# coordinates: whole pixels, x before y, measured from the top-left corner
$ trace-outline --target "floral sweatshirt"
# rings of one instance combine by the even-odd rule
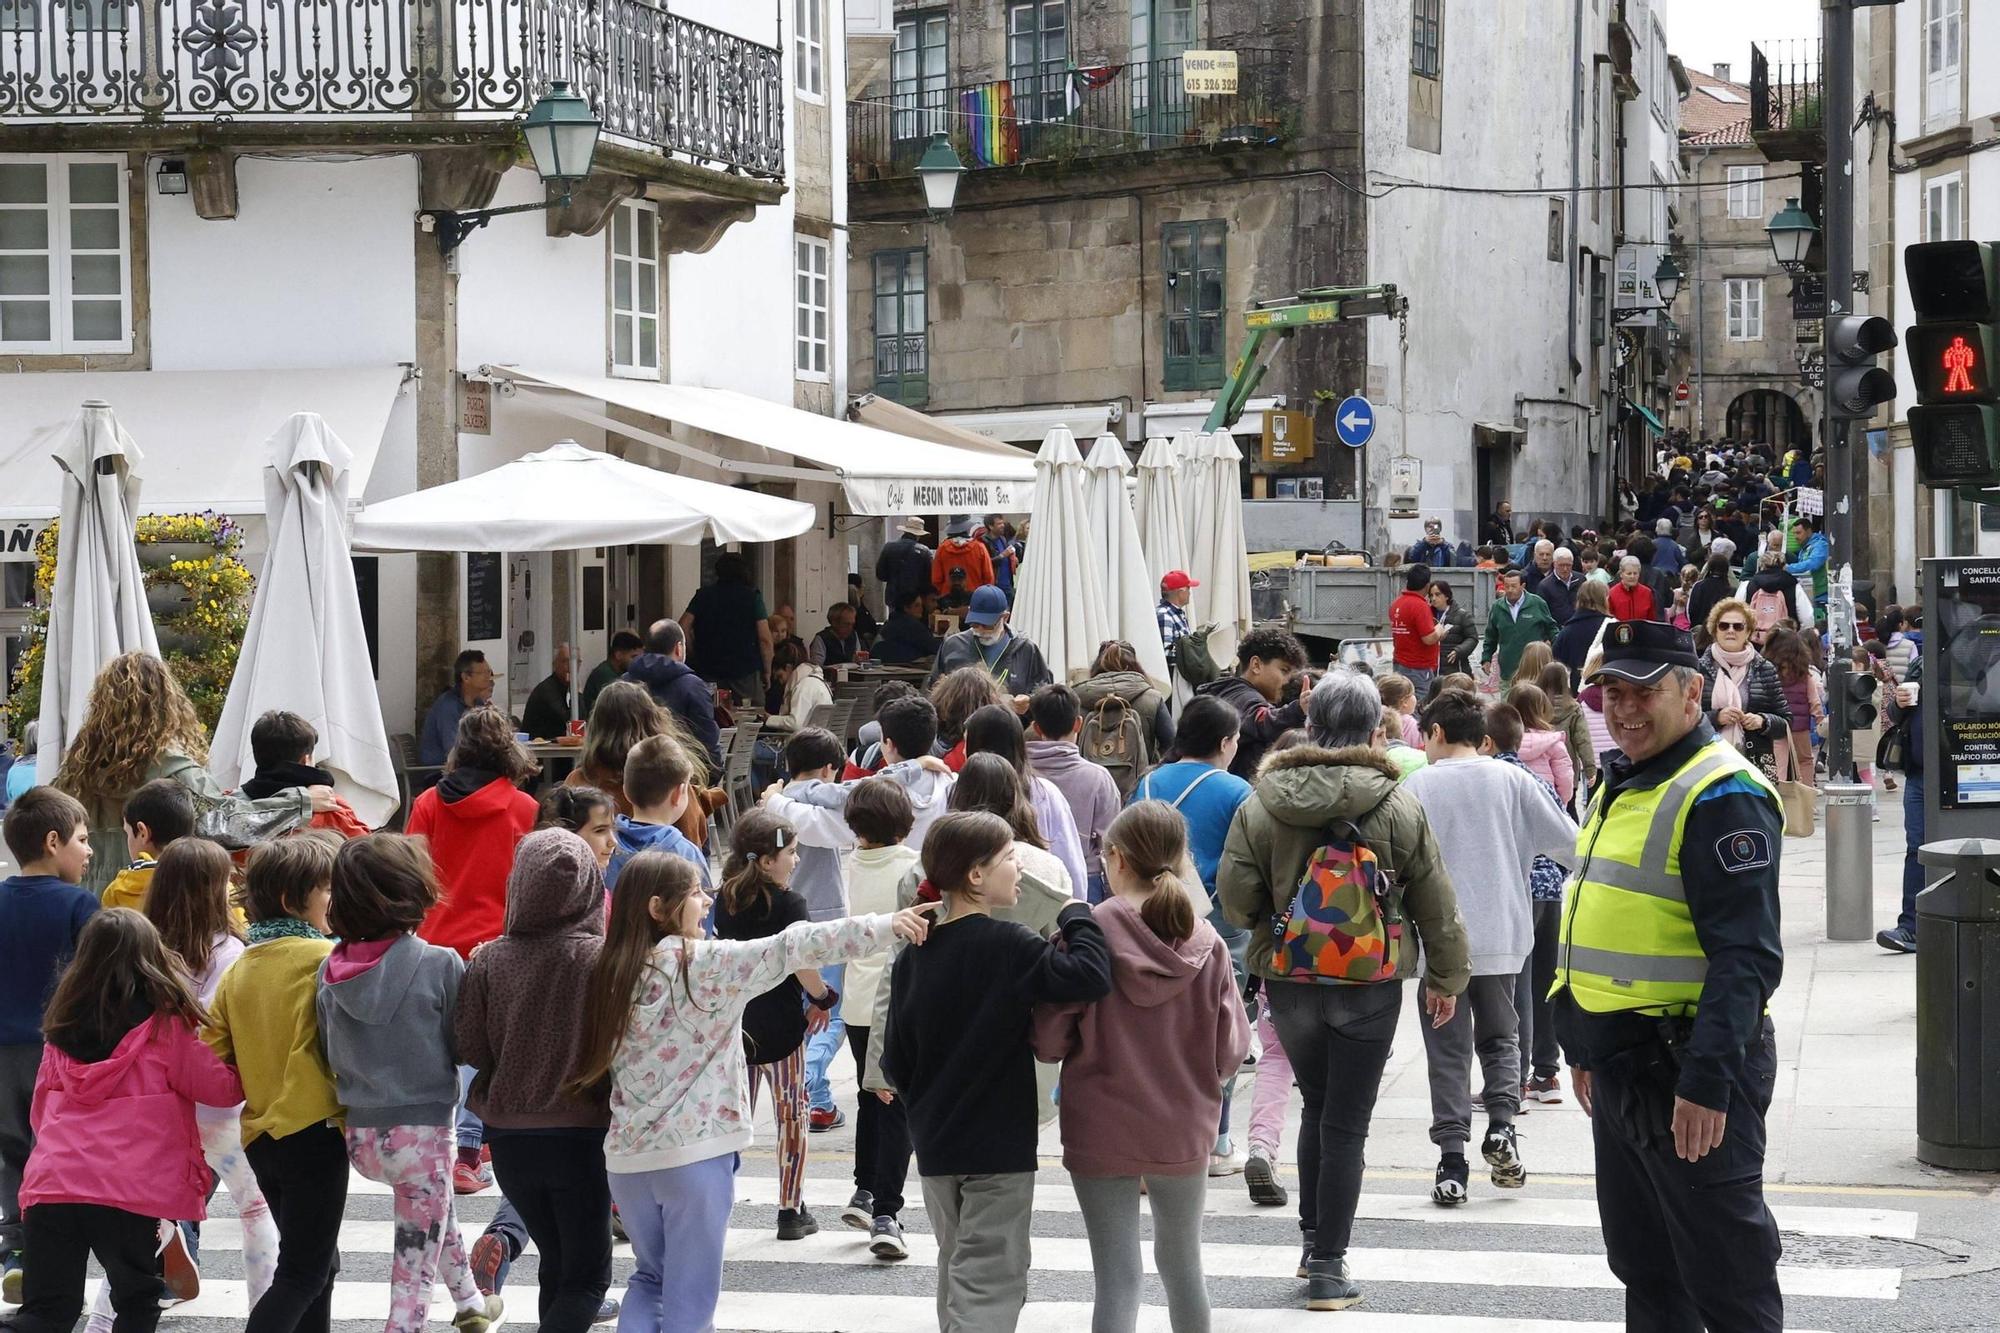
[[[794,972],[837,964],[887,950],[893,938],[892,915],[882,914],[820,922],[797,922],[776,935],[743,942],[670,936],[656,945],[639,984],[633,1010],[613,1061],[610,1129],[605,1143],[608,1172],[628,1174],[673,1168],[745,1150],[752,1145],[746,1063],[741,1028],[745,1005]]]

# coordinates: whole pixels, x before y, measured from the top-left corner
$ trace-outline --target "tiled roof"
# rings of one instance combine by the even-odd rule
[[[1724,144],[1749,142],[1750,91],[1747,85],[1721,80],[1691,68],[1687,71],[1694,88],[1680,106],[1681,137],[1686,141],[1701,144]]]

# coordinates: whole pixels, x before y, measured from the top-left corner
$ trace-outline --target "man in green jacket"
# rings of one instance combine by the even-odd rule
[[[1485,669],[1498,654],[1500,678],[1510,679],[1527,644],[1538,641],[1553,643],[1559,628],[1544,600],[1538,595],[1525,591],[1522,572],[1510,568],[1501,575],[1501,596],[1494,601],[1490,609],[1480,664]]]

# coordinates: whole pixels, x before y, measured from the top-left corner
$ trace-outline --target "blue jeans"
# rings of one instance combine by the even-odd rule
[[[633,1245],[635,1267],[629,1279],[617,1333],[699,1333],[712,1328],[722,1283],[724,1242],[734,1198],[734,1181],[740,1158],[734,1153],[677,1167],[638,1173],[609,1173],[611,1194]]]
[[[1107,895],[1107,879],[1101,871],[1087,875],[1086,900],[1093,907],[1102,903]]]
[[[828,1077],[829,1064],[844,1044],[845,1026],[842,1017],[842,1004],[836,1003],[826,1028],[810,1036],[807,1041],[805,1078],[808,1103],[811,1108],[831,1111],[835,1106]],[[819,968],[823,980],[836,991],[844,990],[844,964]]]
[[[458,1070],[461,1096],[456,1119],[456,1142],[459,1149],[478,1148],[484,1143],[484,1124],[480,1117],[469,1107],[468,1098],[469,1089],[477,1072],[472,1066],[460,1066]]]
[[[1250,932],[1231,925],[1224,918],[1219,907],[1213,907],[1208,918],[1229,951],[1239,996],[1246,976],[1246,961]],[[1223,1155],[1230,1153],[1233,1147],[1230,1132],[1233,1095],[1237,1075],[1232,1072],[1224,1085],[1216,1143],[1213,1152]]]
[[[1905,773],[1903,787],[1903,806],[1906,834],[1906,850],[1904,863],[1901,910],[1896,924],[1903,929],[1915,932],[1915,898],[1926,886],[1926,877],[1918,856],[1919,849],[1925,840],[1925,792],[1923,775]]]

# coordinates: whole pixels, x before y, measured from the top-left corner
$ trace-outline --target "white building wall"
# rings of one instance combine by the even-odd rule
[[[1441,63],[1444,100],[1441,154],[1408,147],[1409,18],[1406,6],[1374,5],[1366,12],[1368,100],[1365,155],[1374,189],[1392,182],[1534,188],[1534,193],[1515,196],[1454,194],[1430,189],[1400,189],[1370,202],[1368,282],[1394,282],[1410,300],[1408,382],[1402,384],[1397,325],[1386,319],[1368,321],[1368,380],[1381,423],[1368,449],[1371,497],[1385,494],[1390,460],[1404,448],[1423,461],[1423,511],[1444,516],[1449,534],[1476,541],[1478,452],[1474,424],[1515,422],[1518,396],[1563,400],[1577,394],[1567,337],[1570,228],[1571,112],[1569,71],[1575,50],[1572,23],[1550,21],[1547,6],[1524,0],[1497,0],[1495,13],[1481,23],[1446,22]],[[1590,508],[1586,407],[1531,402],[1522,407],[1529,433],[1525,448],[1504,449],[1507,479],[1494,490],[1523,514],[1579,514]],[[1553,199],[1565,210],[1556,259],[1549,258],[1549,210]],[[1398,545],[1420,534],[1419,520],[1399,520],[1388,531]],[[1500,30],[1514,35],[1506,44],[1490,41]],[[1407,395],[1407,427],[1396,409]],[[1577,355],[1590,355],[1583,337]]]
[[[1974,3],[1964,6],[1964,44],[1960,74],[1964,114],[1938,114],[1926,97],[1924,4],[1899,5],[1895,10],[1896,83],[1894,104],[1898,139],[1907,157],[1909,142],[1923,134],[1965,123],[1973,125],[1973,142],[1991,137],[1991,118],[2000,114],[2000,27],[1986,6]],[[1957,172],[1962,178],[1965,203],[1962,237],[1987,241],[2000,236],[2000,154],[1976,152],[1893,176],[1895,249],[1899,266],[1906,247],[1931,238],[1926,229],[1926,183],[1940,174]],[[1915,482],[1914,458],[1897,458],[1895,503],[1895,568],[1898,587],[1917,588],[1918,533],[1935,532],[1934,551],[2000,556],[2000,530],[1985,530],[2000,523],[1990,506],[1984,524],[1974,515],[1975,547],[1954,550],[1945,514],[1950,501]],[[1895,355],[1900,420],[1917,398],[1905,354]],[[1916,319],[1907,284],[1898,273],[1894,321],[1900,333]]]
[[[209,221],[196,216],[191,194],[148,198],[152,369],[161,370],[316,368],[393,364],[414,359],[414,265],[410,224],[417,207],[417,167],[414,157],[370,157],[338,162],[242,157],[236,162],[240,213],[231,221]]]

